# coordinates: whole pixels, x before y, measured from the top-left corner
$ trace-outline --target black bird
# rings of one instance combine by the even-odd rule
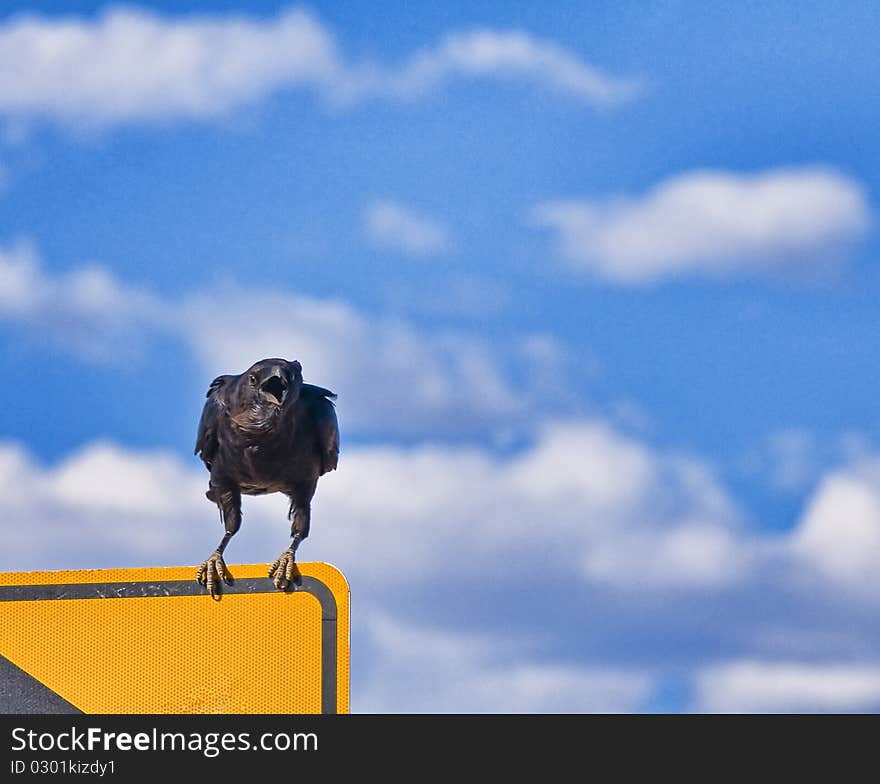
[[[206,497],[218,505],[225,533],[215,552],[199,568],[195,579],[214,596],[222,581],[229,585],[232,579],[223,559],[224,549],[241,524],[241,496],[282,492],[290,498],[291,544],[268,569],[276,587],[283,590],[294,579],[296,547],[309,535],[311,502],[320,476],[337,468],[339,449],[339,431],[334,402],[336,395],[329,390],[303,382],[300,362],[271,357],[257,362],[241,375],[221,375],[211,382],[199,424],[194,455],[199,455],[210,473],[209,486]]]

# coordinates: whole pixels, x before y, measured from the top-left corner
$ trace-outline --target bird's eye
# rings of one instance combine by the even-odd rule
[[[249,383],[253,386],[255,386],[257,382],[257,378],[254,374],[250,374],[249,377]]]

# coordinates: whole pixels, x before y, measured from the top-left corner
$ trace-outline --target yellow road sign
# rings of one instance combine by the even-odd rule
[[[0,573],[0,713],[53,713],[178,714],[187,713],[267,714],[347,713],[349,708],[349,589],[343,574],[326,563],[300,563],[298,580],[286,591],[279,591],[266,576],[266,565],[230,565],[235,584],[224,587],[220,600],[213,600],[194,579],[195,567]]]

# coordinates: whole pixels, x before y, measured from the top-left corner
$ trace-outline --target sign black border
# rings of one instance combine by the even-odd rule
[[[0,586],[0,601],[28,601],[82,599],[115,599],[204,595],[205,589],[192,579],[188,580],[151,580],[127,582],[15,585]],[[315,597],[320,603],[322,615],[321,644],[321,713],[326,714],[337,714],[338,667],[337,656],[337,604],[333,593],[323,581],[311,576],[298,575],[284,592],[305,592]],[[33,713],[33,702],[23,705],[16,705],[15,694],[30,691],[33,699],[33,678],[0,654],[0,659],[5,671],[7,688],[15,686],[8,678],[19,677],[22,689],[8,688],[0,689],[0,713]],[[243,578],[234,580],[231,585],[223,585],[223,595],[270,593],[279,592],[269,578]]]

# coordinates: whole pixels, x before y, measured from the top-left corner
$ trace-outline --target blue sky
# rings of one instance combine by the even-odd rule
[[[216,513],[203,496],[208,475],[191,451],[205,389],[212,378],[273,354],[301,360],[306,380],[335,389],[342,436],[340,469],[320,481],[303,559],[330,561],[347,573],[354,599],[352,706],[354,711],[859,711],[880,709],[876,577],[880,563],[880,436],[872,380],[878,377],[876,192],[880,158],[876,11],[870,4],[791,4],[605,3],[286,4],[234,3],[6,3],[0,19],[0,367],[0,480],[9,503],[0,568],[8,570],[200,563],[217,542]],[[270,562],[287,543],[283,499],[245,499],[243,529],[226,551],[230,562]]]

